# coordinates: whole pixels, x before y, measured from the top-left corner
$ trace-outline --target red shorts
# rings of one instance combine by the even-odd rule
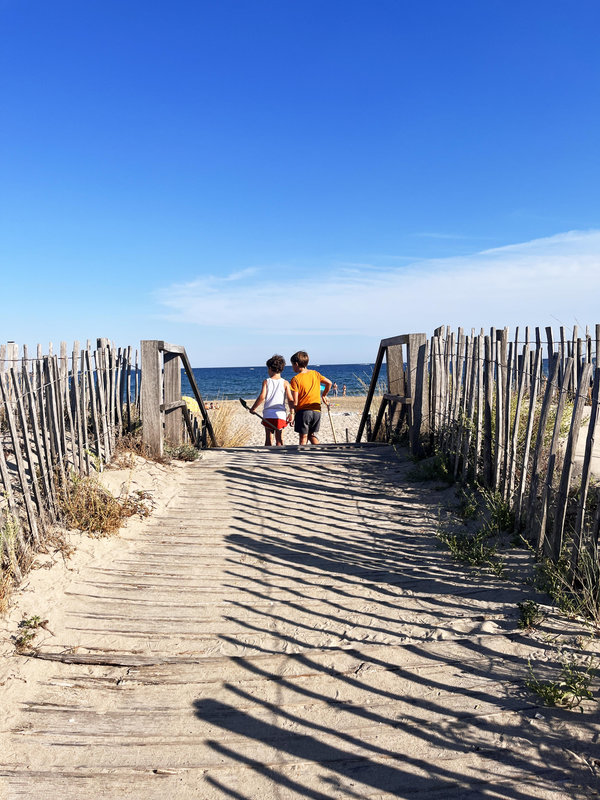
[[[273,418],[266,418],[262,420],[262,425],[269,430],[279,430],[283,429],[287,426],[287,422],[285,419]]]

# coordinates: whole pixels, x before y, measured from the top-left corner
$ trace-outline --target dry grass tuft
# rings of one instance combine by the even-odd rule
[[[143,493],[124,498],[116,498],[93,477],[79,477],[74,475],[66,487],[61,503],[61,509],[65,523],[70,527],[84,531],[96,536],[105,536],[116,533],[126,519],[137,514],[143,517],[148,516],[150,512],[147,496]]]
[[[238,405],[233,401],[218,400],[212,403],[212,408],[207,409],[210,421],[212,425],[218,447],[237,447],[246,445],[250,441],[252,430],[246,419],[240,415]],[[190,412],[200,419],[200,412],[197,402],[192,398],[183,396]],[[209,436],[208,443],[209,448],[213,446]]]
[[[0,613],[6,612],[8,608],[8,603],[9,597],[15,585],[14,577],[11,573],[2,569],[0,572]]]
[[[251,439],[251,428],[247,420],[238,413],[238,409],[234,401],[228,402],[219,402],[214,410],[209,411],[209,416],[215,435],[218,447],[238,447],[246,445]],[[213,446],[209,438],[208,446]]]

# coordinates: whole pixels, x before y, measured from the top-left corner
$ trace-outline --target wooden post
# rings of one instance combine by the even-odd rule
[[[357,444],[361,441],[363,432],[366,425],[366,420],[375,390],[386,349],[384,345],[380,344],[371,380],[359,426],[356,439]]]
[[[406,394],[403,355],[403,349],[401,344],[396,345],[387,346],[386,357],[387,379],[388,393],[394,395],[405,396]],[[397,411],[401,411],[396,403],[390,410],[390,423],[393,427],[395,420],[399,415]]]
[[[409,439],[411,454],[420,455],[424,452],[429,434],[429,394],[427,364],[427,335],[424,333],[408,334],[407,361],[408,395],[412,400],[408,408],[409,420]]]
[[[596,367],[594,376],[591,411],[588,428],[585,453],[582,472],[580,492],[571,559],[571,571],[574,575],[578,565],[582,546],[585,517],[585,510],[591,474],[591,469],[594,447],[595,435],[599,416],[600,368]]]
[[[181,400],[181,374],[180,359],[178,354],[164,353],[164,403],[165,407],[169,404]],[[182,420],[179,408],[168,410],[165,409],[165,439],[168,444],[174,446],[179,446],[182,442]]]
[[[163,422],[160,408],[162,396],[162,359],[158,340],[142,340],[141,345],[141,368],[142,372],[141,395],[142,433],[143,442],[154,457],[163,457]]]
[[[542,490],[540,506],[539,521],[536,521],[534,531],[537,535],[537,550],[543,553],[550,554],[553,544],[546,541],[546,524],[553,486],[561,424],[568,388],[572,381],[572,373],[574,366],[573,357],[568,357],[565,363],[565,370],[559,390],[553,432],[548,457],[545,484]],[[532,524],[535,520],[532,514],[531,518]]]
[[[586,363],[583,368],[579,385],[579,391],[576,392],[569,434],[567,441],[563,467],[555,511],[551,545],[553,558],[558,561],[562,546],[566,513],[568,501],[568,494],[571,482],[574,461],[581,425],[583,410],[587,397],[587,389],[589,385],[592,368],[592,364]]]

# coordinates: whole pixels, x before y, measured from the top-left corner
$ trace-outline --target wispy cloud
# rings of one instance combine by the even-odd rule
[[[208,276],[186,284],[173,285],[159,291],[157,297],[171,320],[265,334],[279,328],[292,335],[318,331],[325,335],[364,335],[382,337],[410,331],[430,331],[439,324],[479,328],[492,326],[546,325],[557,319],[568,325],[577,319],[583,323],[595,323],[600,316],[597,305],[600,294],[600,230],[568,232],[551,237],[483,251],[467,256],[417,261],[405,266],[385,269],[359,264],[333,268],[318,276],[312,275],[281,283],[277,279],[277,270],[262,271],[242,270],[224,278]]]

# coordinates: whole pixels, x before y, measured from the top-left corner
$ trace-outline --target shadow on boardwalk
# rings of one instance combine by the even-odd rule
[[[294,712],[231,684],[230,704],[202,698],[194,703],[198,719],[246,741],[253,740],[290,758],[292,763],[325,764],[330,775],[320,783],[298,781],[296,769],[284,775],[274,764],[262,763],[213,740],[214,752],[244,764],[289,795],[314,798],[379,796],[500,797],[514,798],[557,797],[573,774],[573,755],[567,749],[566,729],[574,713],[550,708],[539,714],[524,684],[532,643],[514,627],[516,603],[523,598],[524,586],[483,576],[462,574],[436,546],[431,533],[423,492],[398,490],[398,478],[406,468],[391,460],[382,471],[382,463],[366,456],[359,465],[360,479],[355,481],[339,463],[322,475],[310,462],[290,475],[257,474],[256,464],[223,471],[235,509],[228,543],[235,560],[259,559],[252,575],[244,570],[245,585],[237,588],[248,601],[234,603],[241,615],[229,617],[242,629],[278,641],[259,651],[266,655],[291,651],[293,681],[242,657],[237,660],[254,681],[268,681],[295,698]],[[581,774],[582,786],[565,788],[567,795],[584,798],[596,783],[592,775]],[[336,658],[322,659],[328,648],[335,653],[341,646],[352,663],[351,671],[336,669]],[[579,726],[583,741],[598,735],[598,718]],[[256,604],[270,603],[273,584],[286,581],[274,611]],[[299,685],[296,675],[320,677],[328,692],[314,691],[315,682]],[[356,603],[367,585],[375,601],[357,612]],[[210,779],[227,797],[251,797]],[[360,508],[359,519],[347,520],[348,502]],[[331,633],[330,643],[314,642],[314,631]],[[361,729],[375,726],[377,736],[360,736]],[[242,574],[232,568],[226,572],[236,580]],[[366,611],[370,618],[363,628],[360,618]],[[483,620],[482,631],[470,630]],[[316,646],[318,661],[309,652]],[[319,605],[311,607],[316,592]]]
[[[540,708],[524,685],[530,658],[540,678],[556,674],[556,647],[574,651],[574,629],[552,615],[538,632],[526,634],[517,629],[517,602],[532,596],[532,590],[515,579],[463,571],[436,544],[437,512],[449,497],[406,480],[409,463],[387,447],[332,451],[211,452],[188,469],[179,494],[116,554],[112,564],[94,563],[72,578],[69,610],[37,654],[48,669],[24,685],[22,705],[3,732],[0,784],[9,800],[26,797],[95,798],[286,800],[305,798],[498,798],[589,799],[598,788],[596,754],[600,732],[597,713]],[[523,571],[523,554],[514,556],[516,569]]]

